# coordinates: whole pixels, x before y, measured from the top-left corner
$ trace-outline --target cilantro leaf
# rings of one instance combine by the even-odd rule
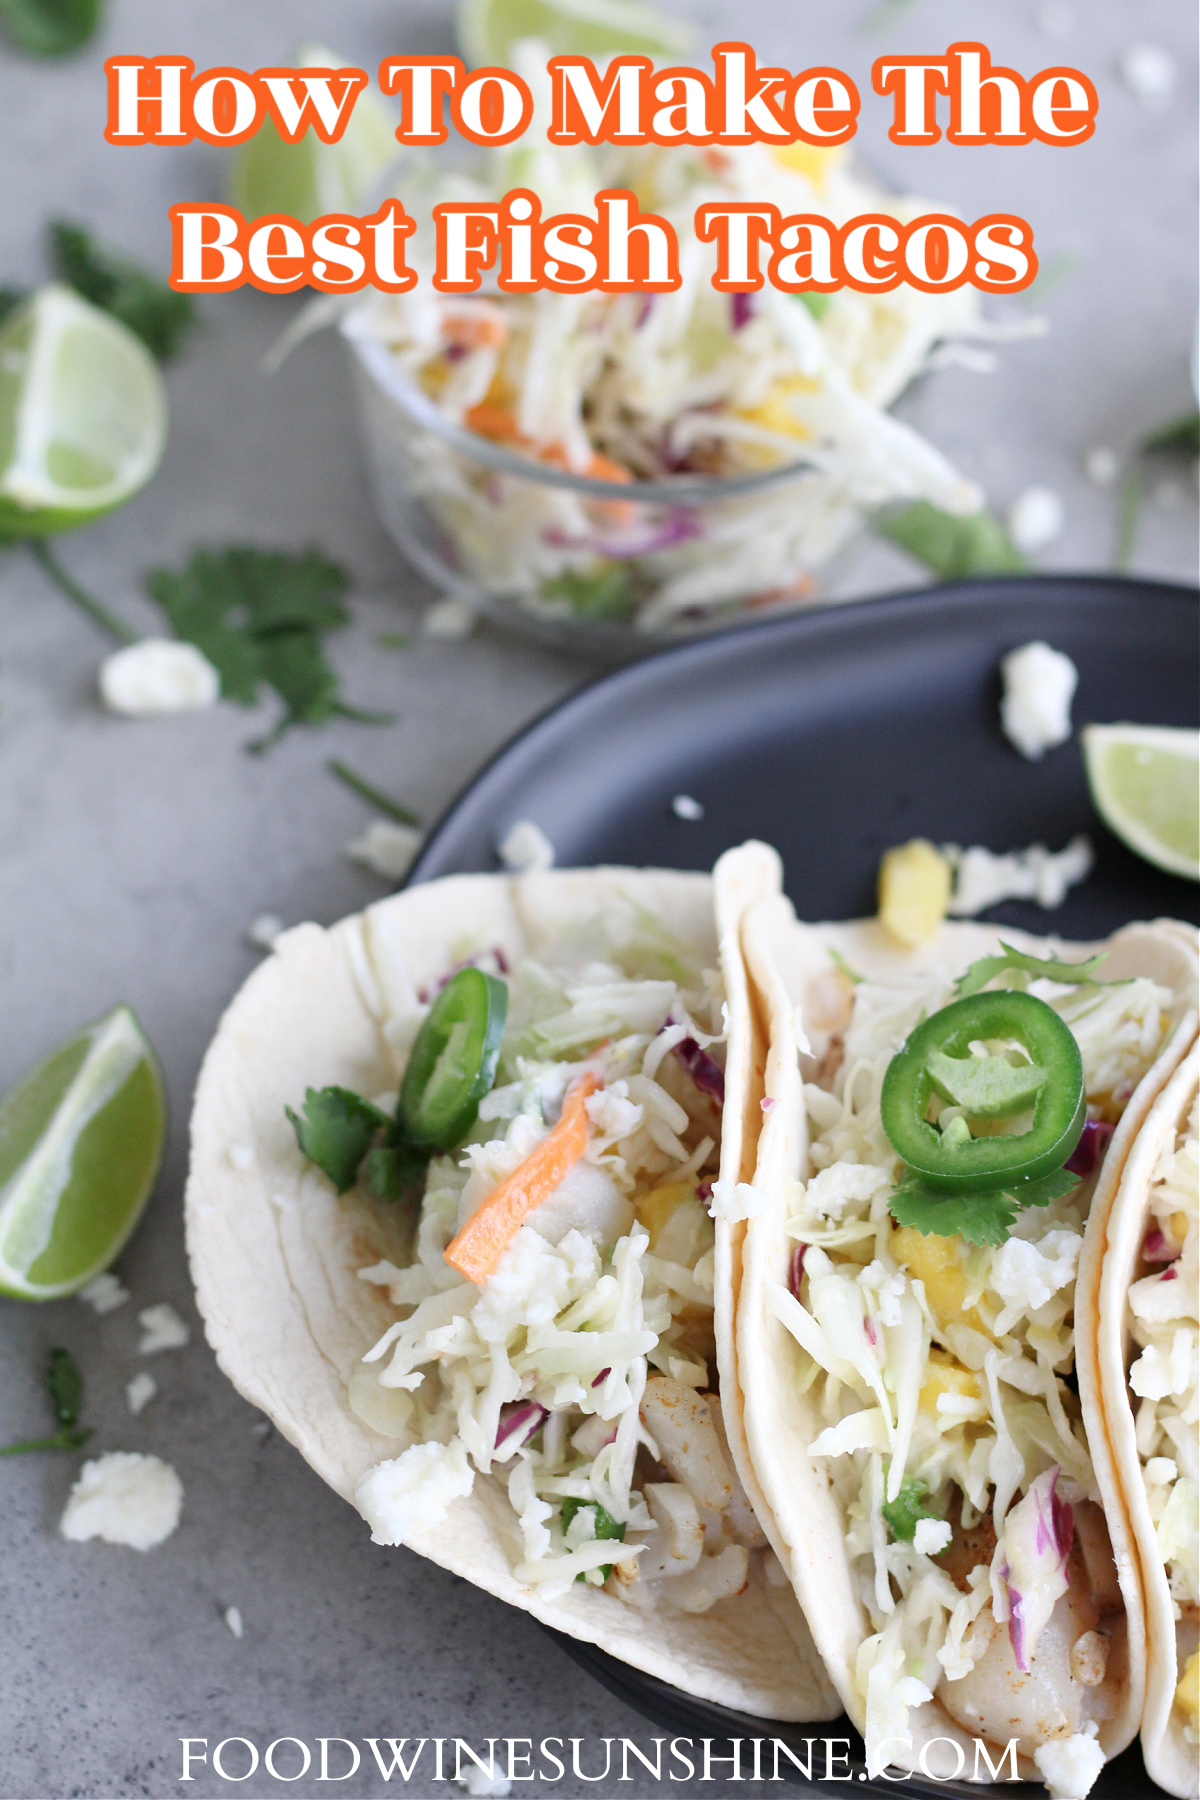
[[[423,1177],[428,1163],[428,1155],[405,1144],[391,1144],[378,1146],[370,1150],[363,1165],[363,1178],[368,1191],[379,1200],[394,1202],[401,1199],[407,1187],[415,1186]]]
[[[151,272],[96,243],[84,228],[61,220],[50,224],[51,255],[57,274],[87,300],[113,316],[135,333],[160,362],[173,358],[197,320],[193,296],[177,292]]]
[[[1160,429],[1145,438],[1140,447],[1144,452],[1182,451],[1195,455],[1200,453],[1200,412],[1195,412]]]
[[[7,318],[9,314],[22,304],[27,296],[25,290],[3,285],[0,289],[0,325]]]
[[[46,1381],[56,1422],[63,1427],[77,1426],[83,1391],[83,1378],[76,1362],[68,1351],[59,1346],[50,1350]]]
[[[1037,958],[1001,941],[1002,953],[982,958],[972,963],[956,984],[955,993],[958,998],[968,997],[982,990],[994,977],[1012,969],[1051,979],[1062,984],[1116,985],[1097,982],[1094,974],[1104,960],[1103,952],[1081,962],[1069,963],[1055,957]]]
[[[1001,1189],[969,1193],[947,1193],[928,1187],[913,1171],[905,1171],[905,1178],[888,1200],[889,1211],[899,1224],[910,1226],[925,1234],[960,1237],[969,1244],[997,1247],[1007,1241],[1018,1212],[1029,1206],[1046,1206],[1078,1185],[1079,1177],[1062,1168],[1038,1179],[1012,1183]]]
[[[811,315],[813,319],[819,322],[825,315],[833,301],[830,293],[814,291],[804,291],[795,296]]]
[[[966,1194],[948,1194],[930,1188],[911,1174],[889,1198],[889,1211],[899,1224],[913,1227],[922,1233],[948,1237],[957,1235],[970,1244],[1000,1246],[1007,1240],[1018,1210],[1017,1204],[1001,1191]]]
[[[885,512],[874,520],[875,533],[891,541],[944,580],[1023,571],[1028,565],[998,520],[986,510],[960,517],[945,513],[927,501],[916,501],[900,510]]]
[[[565,1531],[579,1511],[585,1508],[593,1513],[595,1522],[594,1539],[624,1541],[626,1528],[625,1523],[614,1520],[600,1504],[569,1497],[562,1502],[562,1523]],[[603,1578],[607,1580],[612,1571],[613,1564],[600,1565]],[[585,1576],[582,1570],[575,1580],[583,1581]]]
[[[34,55],[55,56],[67,54],[81,47],[92,35],[99,20],[100,0],[0,0],[0,25],[15,47]]]
[[[609,562],[597,572],[587,573],[568,571],[541,584],[542,599],[564,601],[574,616],[579,618],[605,620],[625,620],[632,616],[634,602],[632,590],[634,584],[632,572],[625,564]]]
[[[83,1392],[83,1378],[76,1362],[67,1350],[56,1347],[51,1349],[46,1374],[46,1383],[53,1412],[60,1429],[52,1435],[38,1439],[21,1440],[0,1449],[0,1457],[46,1450],[76,1450],[93,1435],[89,1428],[76,1429]]]
[[[926,1518],[940,1519],[941,1515],[923,1503],[928,1491],[927,1483],[918,1476],[908,1476],[902,1482],[896,1500],[882,1502],[881,1511],[891,1531],[893,1539],[911,1543],[914,1539],[917,1522]]]
[[[1079,1185],[1081,1177],[1064,1167],[1045,1176],[1013,1185],[1008,1191],[1021,1208],[1046,1205],[1070,1192]]]
[[[344,1088],[333,1086],[320,1090],[307,1089],[302,1117],[288,1107],[284,1108],[293,1126],[301,1152],[327,1175],[340,1195],[355,1185],[359,1167],[372,1145],[376,1132],[387,1127],[390,1122],[385,1114],[361,1096]]]
[[[343,601],[350,579],[345,570],[313,548],[297,553],[236,546],[223,550],[197,549],[182,570],[156,569],[147,578],[147,588],[181,639],[195,644],[220,672],[222,696],[244,706],[254,705],[264,684],[283,701],[284,712],[274,729],[250,748],[263,749],[295,724],[319,725],[338,715],[373,723],[391,723],[390,715],[358,713],[343,701],[337,675],[324,657],[321,636],[346,624],[350,615]]]

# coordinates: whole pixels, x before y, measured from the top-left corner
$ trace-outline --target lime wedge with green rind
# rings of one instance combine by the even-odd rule
[[[678,57],[689,49],[694,34],[686,24],[636,0],[460,0],[455,29],[464,57],[472,67],[511,66],[512,46],[522,39],[537,38],[553,53],[608,57],[620,54],[640,54],[659,60]]]
[[[64,1042],[0,1101],[0,1295],[41,1301],[73,1294],[112,1263],[132,1232],[155,1184],[162,1157],[167,1125],[166,1095],[156,1055],[131,1009],[122,1004]]]
[[[162,379],[153,357],[132,331],[61,284],[47,284],[9,316],[0,332],[0,538],[44,536],[84,524],[126,502],[150,479],[161,460],[167,437],[167,401]]]
[[[310,127],[296,144],[286,143],[268,114],[254,136],[236,150],[230,181],[231,201],[248,220],[279,212],[307,223],[328,213],[360,213],[378,183],[400,154],[392,113],[382,100],[369,88],[361,92],[341,138],[334,144],[324,144]],[[297,48],[289,67],[335,69],[351,65],[322,44],[308,41]]]
[[[1106,823],[1133,851],[1161,869],[1200,882],[1200,732],[1188,729],[1117,724],[1085,727],[1081,734],[1092,799]]]

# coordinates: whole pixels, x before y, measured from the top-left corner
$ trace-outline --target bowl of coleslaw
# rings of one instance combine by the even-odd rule
[[[379,517],[409,559],[436,587],[497,622],[582,649],[623,656],[736,618],[798,607],[821,597],[822,573],[879,505],[923,499],[954,515],[977,511],[984,497],[937,448],[888,410],[946,340],[988,334],[972,289],[934,295],[903,286],[887,293],[720,292],[712,286],[717,247],[698,241],[692,223],[698,205],[727,200],[773,202],[784,216],[817,212],[839,223],[865,209],[911,219],[928,203],[887,193],[841,150],[809,147],[558,148],[546,141],[545,47],[518,45],[515,61],[539,101],[532,128],[521,142],[465,167],[435,159],[403,171],[402,198],[420,221],[438,200],[497,199],[516,185],[537,191],[545,210],[593,214],[598,190],[621,186],[676,228],[681,282],[674,293],[506,293],[486,284],[475,294],[440,294],[431,285],[435,247],[420,225],[408,252],[420,280],[406,295],[365,294],[341,318],[352,351],[369,478]]]

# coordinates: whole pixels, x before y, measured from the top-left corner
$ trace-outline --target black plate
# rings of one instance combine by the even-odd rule
[[[1200,889],[1139,861],[1104,828],[1091,806],[1077,737],[1034,764],[1017,755],[998,729],[999,659],[1014,647],[1038,637],[1070,655],[1080,672],[1073,724],[1121,721],[1195,727],[1199,712],[1200,615],[1196,590],[1150,583],[1082,577],[990,580],[817,610],[691,642],[610,675],[570,697],[511,742],[458,799],[432,833],[411,880],[496,868],[496,845],[516,819],[531,818],[547,833],[563,866],[607,862],[707,870],[723,850],[753,835],[774,844],[784,857],[787,889],[802,918],[844,918],[873,913],[877,864],[884,849],[915,836],[1005,850],[1040,841],[1058,850],[1077,832],[1088,832],[1098,853],[1094,872],[1054,914],[1011,902],[988,915],[1005,923],[1082,938],[1104,935],[1131,919],[1166,915],[1200,921]],[[659,1725],[694,1737],[779,1736],[802,1750],[805,1736],[853,1738],[852,1775],[862,1771],[861,1748],[845,1721],[819,1727],[775,1726],[699,1701],[587,1646],[560,1638],[563,1648],[614,1692]],[[1130,1800],[1154,1794],[1135,1747],[1104,1771],[1095,1800]],[[862,1776],[854,1792],[979,1795],[979,1788],[952,1782],[867,1784]],[[683,792],[703,804],[702,821],[674,817],[670,802]]]

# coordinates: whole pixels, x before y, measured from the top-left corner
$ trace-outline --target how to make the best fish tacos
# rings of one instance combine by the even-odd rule
[[[329,929],[305,925],[285,935],[229,1008],[203,1065],[193,1117],[187,1212],[189,1256],[208,1335],[223,1370],[370,1524],[376,1542],[404,1544],[546,1622],[696,1695],[777,1719],[829,1718],[839,1707],[788,1581],[768,1545],[733,1468],[743,1453],[737,1382],[718,1383],[717,1362],[731,1359],[736,1229],[710,1217],[711,1194],[751,1177],[760,1122],[764,1041],[751,1012],[738,944],[741,913],[780,886],[778,859],[762,845],[745,845],[709,876],[616,869],[457,877],[413,888]]]
[[[1069,945],[975,924],[947,924],[920,951],[901,949],[877,923],[799,925],[786,901],[772,896],[749,910],[742,932],[746,961],[769,1018],[766,1113],[751,1192],[735,1328],[746,1434],[769,1525],[849,1716],[865,1736],[869,1769],[912,1768],[985,1780],[1021,1773],[1074,1800],[1139,1729],[1146,1678],[1141,1580],[1125,1510],[1103,1490],[1090,1448],[1102,1431],[1098,1396],[1075,1376],[1075,1340],[1095,1330],[1090,1301],[1075,1288],[1091,1203],[1105,1206],[1152,1102],[1196,1035],[1196,947],[1176,927],[1132,925],[1101,945]]]
[[[1132,1148],[1105,1218],[1096,1217],[1097,1233],[1079,1277],[1095,1294],[1096,1336],[1079,1354],[1091,1358],[1090,1379],[1098,1385],[1106,1428],[1104,1448],[1092,1451],[1098,1476],[1117,1493],[1129,1512],[1144,1585],[1148,1669],[1140,1739],[1147,1772],[1171,1794],[1195,1797],[1200,1789],[1200,1646],[1198,1642],[1198,1538],[1200,1534],[1200,1445],[1198,1441],[1200,1172],[1200,1051],[1195,1046],[1156,1099]]]

